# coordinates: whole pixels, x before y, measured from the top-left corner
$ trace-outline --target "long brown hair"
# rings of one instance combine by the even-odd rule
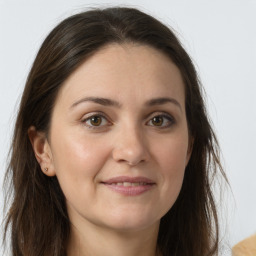
[[[38,53],[28,77],[21,101],[12,142],[10,158],[5,181],[9,181],[9,185],[12,192],[12,199],[11,206],[6,217],[5,237],[10,230],[11,238],[12,252],[14,256],[61,256],[66,255],[66,246],[69,238],[70,226],[65,203],[65,199],[56,177],[49,177],[43,174],[36,159],[26,131],[33,125],[39,131],[48,132],[50,125],[51,115],[57,94],[63,83],[74,70],[102,47],[111,43],[116,43],[120,44],[129,42],[152,46],[167,55],[180,70],[185,85],[186,113],[190,135],[193,139],[193,149],[191,158],[186,168],[183,185],[178,198],[173,206],[161,220],[158,239],[158,247],[164,256],[174,255],[179,256],[195,256],[216,255],[218,251],[219,233],[217,213],[211,185],[212,179],[219,172],[226,178],[220,163],[219,156],[218,144],[208,118],[202,94],[202,88],[192,61],[172,31],[156,19],[136,9],[116,7],[104,9],[94,9],[74,15],[61,22],[48,36],[43,43]]]

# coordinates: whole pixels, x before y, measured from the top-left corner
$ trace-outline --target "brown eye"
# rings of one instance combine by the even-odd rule
[[[174,118],[172,116],[166,115],[159,115],[155,116],[149,120],[148,125],[151,126],[162,128],[167,128],[172,126],[175,122]]]
[[[102,128],[107,126],[111,124],[108,120],[107,118],[102,115],[92,115],[88,117],[83,120],[82,121],[83,124],[89,128],[96,128],[94,129],[98,128]]]
[[[162,126],[163,122],[163,117],[159,116],[157,116],[152,119],[152,124],[156,126]]]
[[[102,122],[102,118],[99,116],[92,116],[94,117],[90,117],[89,122],[90,120],[91,125],[95,126],[99,126]]]

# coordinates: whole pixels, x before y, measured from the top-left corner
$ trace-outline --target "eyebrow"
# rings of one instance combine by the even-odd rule
[[[86,97],[84,98],[83,98],[76,102],[71,105],[71,109],[72,108],[80,104],[80,103],[87,102],[92,102],[105,106],[114,106],[120,108],[121,106],[122,105],[118,102],[114,100],[105,98],[97,97]]]
[[[146,105],[149,106],[162,105],[168,103],[172,103],[178,107],[179,107],[182,112],[182,108],[180,104],[176,99],[167,97],[160,97],[162,98],[157,98],[149,100],[146,103]]]
[[[119,102],[112,99],[105,98],[99,97],[86,97],[79,100],[71,105],[71,108],[73,108],[81,103],[88,102],[92,102],[105,106],[112,106],[116,107],[121,108],[122,105]],[[163,105],[168,103],[172,103],[178,107],[179,107],[182,112],[182,108],[180,104],[176,99],[167,97],[159,97],[161,98],[156,98],[148,100],[145,104],[146,106],[150,106]]]

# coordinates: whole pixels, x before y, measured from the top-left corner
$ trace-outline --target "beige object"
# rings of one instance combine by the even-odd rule
[[[232,249],[232,256],[256,256],[256,234],[242,241],[235,245]]]

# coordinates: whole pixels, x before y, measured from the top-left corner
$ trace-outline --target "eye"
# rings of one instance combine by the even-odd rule
[[[96,114],[92,115],[88,117],[83,119],[82,122],[83,124],[89,128],[94,128],[92,129],[99,128],[105,126],[110,125],[110,123],[107,119],[107,118],[100,114]]]
[[[174,124],[174,118],[170,117],[172,116],[166,115],[156,115],[158,116],[154,116],[152,119],[151,118],[147,124],[151,126],[153,126],[161,128],[167,128]]]

